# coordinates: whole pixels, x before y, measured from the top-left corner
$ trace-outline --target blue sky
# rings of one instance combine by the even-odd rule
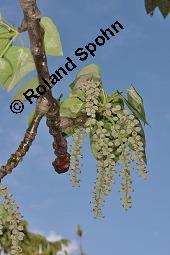
[[[112,193],[108,199],[104,209],[105,219],[99,220],[94,220],[90,211],[89,201],[91,200],[96,173],[95,161],[90,153],[88,140],[84,140],[84,157],[80,189],[72,188],[68,174],[58,175],[53,169],[51,162],[55,159],[52,147],[52,141],[44,120],[40,125],[37,137],[30,150],[20,165],[15,169],[13,173],[4,179],[19,206],[24,218],[29,221],[30,230],[40,232],[47,236],[52,235],[60,235],[76,241],[75,232],[76,225],[80,224],[84,230],[84,247],[87,255],[101,255],[105,254],[128,255],[170,255],[170,222],[169,218],[170,210],[170,187],[169,183],[170,177],[169,161],[170,155],[169,139],[170,121],[170,105],[169,101],[170,89],[170,55],[169,51],[170,39],[169,29],[170,25],[170,15],[165,20],[157,9],[153,17],[147,15],[144,8],[144,1],[103,0],[69,1],[54,0],[42,1],[37,2],[43,16],[50,16],[59,29],[64,53],[63,57],[49,57],[48,60],[50,72],[53,73],[56,68],[64,64],[67,56],[73,57],[75,50],[79,47],[83,47],[88,43],[93,41],[100,33],[100,28],[106,29],[116,20],[123,24],[125,29],[97,50],[95,58],[90,57],[84,62],[79,61],[79,65],[52,90],[57,97],[62,92],[66,98],[69,93],[69,85],[74,79],[78,71],[86,65],[96,62],[100,67],[106,92],[111,93],[117,89],[127,89],[132,82],[144,99],[146,115],[151,127],[145,127],[149,175],[145,181],[134,172],[133,183],[135,191],[133,195],[133,207],[127,212],[122,209],[119,191],[119,181],[115,186]],[[10,112],[9,106],[16,91],[8,93],[1,87],[0,92],[0,164],[4,164],[8,158],[17,148],[27,127],[27,116],[35,105],[25,104],[25,109],[23,113],[16,115]],[[0,10],[3,17],[18,28],[23,17],[18,0],[0,0]],[[27,36],[23,34],[23,43],[27,46]],[[78,254],[75,250],[74,255]],[[19,87],[24,83],[20,83]]]

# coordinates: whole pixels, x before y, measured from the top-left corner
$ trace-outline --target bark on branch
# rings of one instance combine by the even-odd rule
[[[50,82],[49,77],[49,73],[47,64],[47,60],[45,52],[44,41],[44,30],[40,24],[40,12],[36,4],[36,0],[20,0],[21,6],[23,10],[24,14],[24,18],[28,32],[30,40],[31,50],[34,60],[40,84],[41,84],[43,78]],[[54,140],[53,146],[55,151],[54,152],[57,157],[53,163],[54,168],[58,173],[68,171],[70,162],[70,156],[67,152],[67,140],[62,136],[62,132],[60,126],[59,106],[59,102],[53,97],[50,88],[46,93],[37,100],[38,105],[43,99],[47,100],[50,106],[49,109],[44,109],[44,113],[47,118],[47,125],[49,128],[49,133],[53,136]]]
[[[42,119],[43,115],[40,113],[36,113],[34,118],[30,126],[29,127],[26,131],[25,135],[16,152],[14,153],[16,154],[11,154],[11,155],[6,164],[7,165],[1,166],[0,171],[0,179],[1,179],[8,174],[12,172],[12,171],[18,164],[29,149],[33,142],[37,133],[37,129],[41,119]]]

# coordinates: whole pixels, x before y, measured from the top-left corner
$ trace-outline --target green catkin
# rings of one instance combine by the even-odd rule
[[[105,128],[102,128],[103,124],[100,120],[97,124],[98,128],[94,130],[93,141],[96,145],[98,149],[96,166],[97,170],[97,176],[93,193],[93,198],[91,202],[92,203],[94,207],[92,211],[95,218],[103,217],[103,214],[101,209],[104,205],[105,201],[105,197],[109,195],[112,189],[112,185],[115,183],[114,176],[116,172],[114,168],[115,164],[114,157],[112,153],[113,151],[112,147],[114,146],[114,143],[109,142],[108,135],[110,135]]]
[[[84,109],[88,116],[87,120],[85,124],[85,131],[83,128],[79,129],[77,129],[73,135],[73,142],[71,152],[70,150],[71,158],[70,169],[71,169],[70,173],[71,179],[73,186],[79,187],[80,185],[80,180],[77,175],[81,172],[80,167],[80,157],[84,157],[81,153],[81,145],[84,135],[90,132],[95,124],[96,124],[95,114],[98,109],[98,100],[97,100],[100,93],[100,89],[99,88],[100,82],[96,82],[92,80],[87,80],[87,81],[80,83],[79,87],[78,88],[76,88],[85,93],[85,104]]]
[[[85,125],[86,133],[90,133],[96,123],[96,113],[99,109],[99,100],[98,100],[100,93],[101,89],[100,88],[100,82],[98,81],[94,81],[93,79],[89,79],[79,84],[79,89],[84,93],[85,97],[85,105],[84,107],[88,117],[86,122]]]
[[[84,127],[79,129],[75,129],[75,131],[72,137],[73,137],[73,140],[70,151],[71,156],[70,165],[70,170],[69,174],[71,178],[72,185],[75,187],[79,187],[80,185],[80,180],[78,176],[81,172],[80,167],[80,159],[83,158],[83,154],[81,152],[82,148],[82,144],[85,133]]]
[[[105,115],[110,115],[107,110],[111,110],[112,114],[113,114],[112,118],[112,122],[111,131],[112,138],[111,142],[113,143],[115,147],[112,155],[114,159],[117,155],[117,163],[122,166],[121,170],[119,174],[122,179],[121,183],[122,187],[120,190],[124,194],[122,198],[122,203],[123,207],[127,210],[127,209],[132,207],[132,201],[130,193],[134,191],[132,186],[132,182],[131,171],[133,169],[132,164],[135,160],[136,164],[136,168],[140,171],[140,175],[145,177],[148,171],[147,172],[146,166],[144,160],[144,145],[142,136],[140,135],[141,127],[139,126],[139,122],[134,115],[130,114],[127,110],[122,109],[121,105],[118,105],[111,109],[111,105],[107,104],[106,107]],[[101,217],[102,214],[99,207],[104,205],[100,202],[101,198],[99,197],[100,193],[98,191],[98,199],[95,195],[95,207],[93,211],[95,213],[95,217]],[[97,182],[98,187],[100,186],[102,191],[100,192],[104,195],[109,195],[103,191],[102,187],[103,183],[104,169],[109,172],[108,169],[110,169],[111,174],[111,168],[113,172],[113,169],[110,165],[104,165],[101,179],[102,183]],[[101,130],[97,130],[96,133],[99,134],[101,133]],[[104,159],[100,156],[101,163],[102,161]],[[108,154],[107,150],[104,156]],[[98,136],[98,140],[98,144],[100,140]],[[102,145],[106,144],[106,140]],[[114,174],[116,172],[114,168]],[[102,124],[104,125],[104,121]]]
[[[7,223],[8,221],[10,225],[9,228],[11,231],[11,244],[12,242],[11,250],[10,254],[15,255],[16,255],[22,252],[22,248],[20,247],[19,242],[24,239],[23,227],[21,224],[21,217],[22,217],[19,211],[18,210],[19,207],[15,204],[15,202],[12,198],[12,194],[9,194],[8,188],[5,186],[1,184],[0,185],[0,196],[3,196],[4,198],[4,208],[6,209],[7,213]],[[0,235],[4,234],[3,233],[3,228],[2,219],[0,222]]]

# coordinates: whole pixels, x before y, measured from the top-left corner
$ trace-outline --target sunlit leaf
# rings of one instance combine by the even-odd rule
[[[79,85],[84,81],[85,81],[90,78],[94,80],[95,81],[100,81],[101,88],[102,86],[100,75],[100,70],[98,65],[94,64],[90,64],[81,69],[79,73],[77,74],[76,79],[68,86],[70,86],[72,95],[76,96],[82,100],[83,101],[85,100],[85,96],[83,92],[78,89]]]
[[[39,85],[39,81],[37,77],[31,77],[33,78],[29,78],[31,79],[27,81],[17,92],[14,98],[14,99],[19,100],[22,102],[25,102],[26,100],[25,96],[22,94],[29,89],[31,89],[35,90],[38,85]]]
[[[9,62],[5,59],[4,58],[0,58],[0,85],[3,85],[12,74],[13,73],[12,68]]]
[[[0,55],[1,57],[4,56],[5,52],[9,49],[8,48],[12,43],[13,39],[17,37],[19,35],[18,31],[3,18],[0,15]]]
[[[99,79],[100,79],[101,75],[100,74],[100,69],[98,65],[93,63],[93,64],[88,65],[81,69],[77,75],[76,78],[83,77],[81,76],[87,75],[87,76],[92,74],[94,78],[95,77]]]
[[[128,88],[128,100],[118,91],[117,91],[124,101],[128,107],[130,109],[137,119],[141,120],[145,123],[143,124],[147,124],[149,125],[147,121],[146,120],[145,113],[144,109],[143,100],[139,94],[138,93],[132,85],[129,90]]]
[[[16,28],[12,25],[5,19],[1,16],[1,13],[0,16],[0,25],[2,25],[10,31],[12,31],[19,34]]]
[[[57,28],[53,22],[49,17],[42,17],[40,22],[43,27],[44,27],[45,33],[44,39],[45,49],[47,55],[58,56],[62,56],[63,54],[61,42],[60,37],[60,35]]]
[[[11,65],[13,73],[11,77],[3,84],[1,84],[5,89],[9,91],[13,89],[29,72],[35,69],[35,66],[33,58],[29,49],[15,46],[11,46],[6,53],[4,57],[4,59],[8,61]]]
[[[2,53],[8,44],[11,40],[11,38],[12,38],[14,34],[12,30],[12,32],[10,32],[0,24],[0,57]]]
[[[148,124],[146,120],[144,108],[143,101],[142,97],[140,96],[133,86],[131,86],[128,90],[127,96],[128,94],[128,99],[129,107],[138,119],[140,119],[146,124]]]

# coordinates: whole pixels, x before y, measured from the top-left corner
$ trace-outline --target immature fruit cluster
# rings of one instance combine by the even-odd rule
[[[12,242],[11,250],[10,254],[16,255],[23,251],[19,245],[19,241],[24,239],[23,227],[21,224],[21,217],[22,217],[20,213],[17,209],[19,208],[15,203],[15,202],[12,198],[12,194],[9,194],[7,187],[1,184],[0,185],[0,196],[3,196],[4,198],[4,208],[6,209],[7,213],[7,218],[6,220],[9,224],[9,229],[11,232],[11,244]],[[0,219],[0,235],[4,234],[3,233],[3,222],[1,218]]]
[[[101,87],[101,83],[93,79],[89,79],[78,84],[77,89],[81,90],[84,94],[84,108],[81,110],[87,114],[87,120],[84,126],[86,133],[90,135],[91,147],[94,155],[96,159],[97,175],[93,194],[93,198],[91,202],[94,206],[93,211],[94,218],[103,217],[102,208],[105,202],[105,197],[109,195],[112,190],[112,187],[115,182],[115,174],[118,173],[121,178],[121,188],[119,191],[123,193],[122,202],[124,208],[126,209],[131,208],[132,204],[130,192],[133,192],[131,172],[134,168],[138,169],[141,176],[146,177],[147,173],[145,151],[145,139],[143,129],[141,124],[137,117],[124,108],[124,102],[118,94],[110,100],[111,97],[107,97]],[[73,136],[74,146],[74,157],[80,156],[80,144],[81,140],[79,136],[83,129],[83,128],[77,130]],[[74,175],[75,184],[76,182],[79,187],[79,182]],[[78,168],[77,173],[81,171]]]

